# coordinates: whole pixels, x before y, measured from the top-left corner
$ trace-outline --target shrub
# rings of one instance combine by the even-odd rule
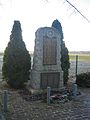
[[[89,87],[90,89],[90,72],[86,72],[88,73],[82,73],[78,75],[77,74],[77,78],[76,82],[78,86],[83,87]]]
[[[61,52],[60,50],[61,54],[61,65],[63,72],[63,77],[64,85],[66,85],[68,80],[69,71],[68,71],[70,67],[69,56],[67,47],[65,45],[65,41],[64,43],[63,38],[64,38],[61,24],[57,19],[53,21],[52,26],[52,27],[56,28],[59,32],[61,36]]]
[[[30,73],[29,73],[31,66],[31,58],[28,51],[26,49],[24,41],[22,39],[22,34],[21,25],[19,21],[14,21],[14,24],[11,32],[10,39],[10,40],[4,52],[3,63],[2,71],[3,77],[10,86],[16,88],[22,87],[24,84],[29,78]]]

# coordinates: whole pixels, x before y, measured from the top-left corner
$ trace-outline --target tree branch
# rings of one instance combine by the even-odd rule
[[[83,18],[87,20],[87,22],[89,22],[90,24],[90,20],[77,9],[72,3],[67,0],[65,0],[68,4],[74,8]]]
[[[90,22],[90,20],[77,9],[72,3],[67,0],[64,1],[66,2],[78,12],[89,24]],[[49,1],[47,0],[46,0],[47,2]]]

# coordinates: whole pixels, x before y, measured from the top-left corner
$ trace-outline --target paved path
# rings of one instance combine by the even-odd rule
[[[63,115],[65,114],[65,116],[62,116],[64,117],[60,120],[90,120],[90,89],[80,89],[81,93],[81,97],[80,95],[76,100],[71,103],[72,104],[67,107],[69,107],[67,112],[64,112]]]

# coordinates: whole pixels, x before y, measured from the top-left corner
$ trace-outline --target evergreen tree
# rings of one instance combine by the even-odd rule
[[[52,26],[53,27],[57,29],[60,33],[61,37],[61,41],[63,41],[63,37],[64,39],[63,34],[62,27],[60,22],[57,20],[57,19],[53,21]]]
[[[11,32],[10,39],[10,40],[4,52],[3,63],[2,71],[3,77],[10,86],[16,88],[22,87],[24,84],[29,78],[30,72],[29,72],[31,68],[31,58],[28,51],[27,51],[24,41],[22,39],[22,34],[21,25],[19,21],[14,21],[14,24]]]
[[[67,47],[66,47],[64,42],[63,39],[63,33],[61,24],[57,19],[53,21],[52,26],[52,27],[56,28],[59,32],[61,36],[61,66],[63,71],[63,75],[64,85],[67,84],[68,78],[69,73],[68,70],[70,67],[69,58],[68,51]]]

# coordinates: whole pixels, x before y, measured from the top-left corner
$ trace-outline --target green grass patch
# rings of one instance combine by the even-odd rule
[[[78,59],[80,61],[86,61],[90,62],[90,54],[78,54]],[[69,54],[69,57],[71,61],[74,60],[76,60],[76,56],[77,54]]]

